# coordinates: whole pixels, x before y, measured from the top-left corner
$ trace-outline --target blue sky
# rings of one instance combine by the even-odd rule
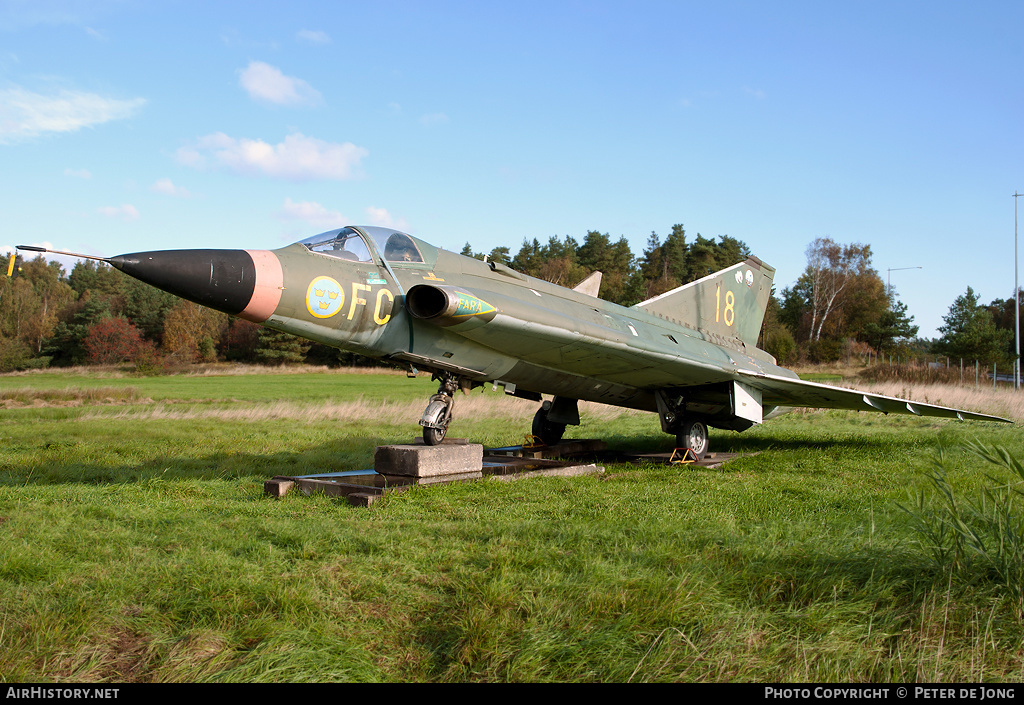
[[[457,252],[467,240],[479,251],[506,244],[515,254],[525,238],[582,237],[591,229],[627,238],[638,255],[653,230],[663,236],[681,222],[691,236],[735,236],[776,269],[778,290],[792,284],[806,265],[806,246],[817,237],[871,244],[876,269],[894,285],[926,337],[933,337],[953,299],[972,285],[984,302],[1013,295],[1014,191],[1024,191],[1024,94],[1022,88],[1024,4],[1017,2],[492,2],[193,2],[169,0],[0,1],[0,250],[24,242],[103,256],[143,250],[199,247],[274,248],[341,224],[391,225]]]

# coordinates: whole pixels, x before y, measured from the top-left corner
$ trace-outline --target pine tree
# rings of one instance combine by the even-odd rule
[[[880,352],[888,352],[896,347],[897,341],[911,339],[917,335],[919,327],[913,324],[914,317],[907,314],[907,305],[900,301],[895,301],[892,307],[883,312],[878,321],[869,323],[864,327],[863,340]]]
[[[996,328],[991,311],[978,304],[978,297],[970,286],[966,293],[955,300],[951,306],[947,315],[943,317],[946,325],[938,327],[942,336],[934,347],[935,352],[966,360],[976,360],[985,365],[1006,361],[1005,349],[1013,332]]]
[[[299,363],[303,362],[312,342],[296,336],[265,327],[261,327],[259,331],[259,340],[256,353],[257,361],[269,365],[281,365],[289,363]]]

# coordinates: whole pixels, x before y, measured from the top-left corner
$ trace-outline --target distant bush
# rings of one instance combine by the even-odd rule
[[[819,339],[821,340],[810,341],[806,346],[806,355],[809,362],[817,364],[836,362],[843,358],[845,354],[845,348],[843,340],[831,339]]]
[[[31,366],[32,355],[32,351],[29,346],[19,339],[0,337],[0,372],[8,372],[16,370],[26,369]]]
[[[165,358],[161,356],[153,344],[144,344],[140,349],[133,361],[135,366],[135,372],[142,376],[154,376],[162,374],[168,371],[168,367]]]
[[[784,326],[778,326],[771,331],[766,337],[764,343],[764,350],[775,357],[778,364],[784,366],[793,359],[797,348],[796,342],[788,329]]]

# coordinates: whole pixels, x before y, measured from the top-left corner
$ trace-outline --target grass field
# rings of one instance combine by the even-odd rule
[[[291,494],[278,500],[263,496],[263,481],[273,476],[371,467],[374,446],[409,439],[435,383],[391,373],[228,374],[222,370],[206,374],[145,378],[80,371],[0,376],[0,649],[0,681],[19,681],[828,681],[1020,681],[1024,662],[1024,601],[1013,574],[972,554],[946,562],[920,529],[923,514],[943,506],[933,480],[936,450],[944,447],[943,476],[963,504],[1005,473],[962,448],[973,439],[1024,458],[1024,441],[1017,426],[837,412],[793,412],[742,434],[713,432],[713,450],[755,453],[714,470],[654,465],[610,465],[602,477],[479,482],[409,490],[362,510],[332,499]],[[452,434],[490,445],[517,444],[527,432],[535,405],[486,390],[458,400]],[[613,448],[671,448],[654,415],[585,405],[583,425],[568,435],[604,438]]]

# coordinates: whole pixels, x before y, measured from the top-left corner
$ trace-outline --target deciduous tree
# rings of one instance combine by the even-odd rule
[[[224,314],[188,301],[183,300],[168,313],[164,326],[163,349],[180,362],[190,363],[200,361],[208,362],[216,359],[216,347],[228,325],[228,316]]]
[[[808,248],[806,252],[808,263],[805,273],[810,287],[810,339],[819,340],[829,316],[845,304],[844,296],[851,282],[863,275],[870,269],[871,252],[870,246],[860,244],[840,245],[830,238],[817,238]]]

